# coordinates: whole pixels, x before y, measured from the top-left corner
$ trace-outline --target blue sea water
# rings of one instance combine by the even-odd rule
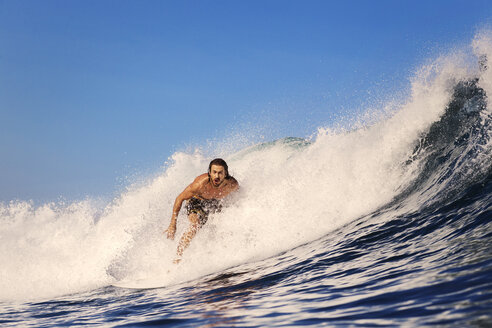
[[[79,326],[100,327],[197,326],[219,327],[306,326],[377,327],[399,326],[492,327],[492,177],[491,112],[487,96],[492,90],[492,74],[484,68],[466,70],[452,58],[432,65],[414,80],[411,98],[377,119],[345,130],[321,129],[315,139],[288,138],[247,148],[232,154],[227,158],[242,187],[240,194],[224,212],[213,217],[196,237],[179,265],[172,264],[177,242],[165,240],[162,233],[175,196],[208,162],[202,154],[177,153],[159,176],[129,189],[108,205],[97,206],[89,200],[71,204],[47,204],[37,207],[28,202],[12,202],[1,206],[0,251],[0,326],[5,327],[28,327]],[[492,48],[490,40],[477,39],[473,45],[483,53]],[[186,226],[186,217],[180,216],[178,235]]]

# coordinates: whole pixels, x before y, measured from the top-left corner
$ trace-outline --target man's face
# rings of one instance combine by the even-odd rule
[[[224,167],[223,167],[219,165],[212,165],[209,172],[212,184],[216,187],[220,186],[225,179],[226,175]]]

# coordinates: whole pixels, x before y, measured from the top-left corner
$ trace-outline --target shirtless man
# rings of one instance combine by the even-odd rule
[[[197,232],[206,222],[210,213],[220,212],[222,205],[220,201],[233,192],[238,190],[239,185],[236,179],[229,175],[227,163],[222,159],[218,158],[210,161],[208,172],[197,177],[176,199],[174,205],[170,224],[167,230],[167,238],[173,240],[175,235],[176,227],[177,217],[182,206],[183,201],[187,200],[186,206],[188,217],[190,221],[190,226],[181,238],[177,250],[178,259],[175,260],[175,263],[179,262],[183,252]]]

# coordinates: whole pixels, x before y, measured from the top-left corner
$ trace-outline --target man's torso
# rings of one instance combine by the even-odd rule
[[[222,199],[224,198],[236,189],[235,185],[237,184],[237,181],[231,177],[224,180],[222,184],[218,187],[214,187],[210,181],[207,174],[203,174],[200,178],[199,185],[195,196],[199,198],[206,199]]]

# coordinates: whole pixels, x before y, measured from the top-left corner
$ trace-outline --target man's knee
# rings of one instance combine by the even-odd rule
[[[195,213],[191,213],[188,217],[191,225],[197,228],[199,228],[203,225],[204,221],[202,217],[199,215]]]
[[[188,216],[188,218],[190,222],[190,223],[194,223],[198,221],[198,214],[194,213],[190,213]]]

